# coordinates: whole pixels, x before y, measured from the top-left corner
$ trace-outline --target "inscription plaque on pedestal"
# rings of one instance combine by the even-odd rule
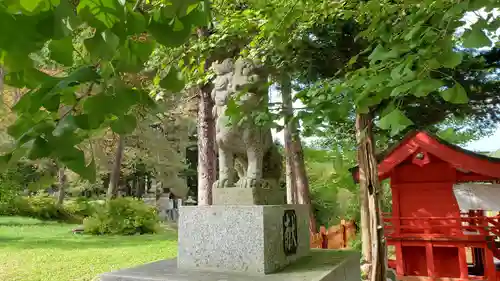
[[[285,210],[283,217],[283,242],[284,252],[286,256],[293,255],[297,253],[298,243],[297,219],[297,214],[296,216],[295,210]]]

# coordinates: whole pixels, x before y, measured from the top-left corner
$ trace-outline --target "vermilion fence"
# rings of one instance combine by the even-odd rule
[[[342,249],[349,248],[350,241],[354,240],[357,232],[357,226],[355,222],[350,220],[351,221],[342,220],[339,225],[331,226],[327,230],[325,226],[320,226],[320,233],[311,233],[311,248],[334,249]]]

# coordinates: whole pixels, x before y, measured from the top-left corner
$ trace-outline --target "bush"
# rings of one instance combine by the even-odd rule
[[[0,206],[0,215],[15,216],[20,216],[31,217],[44,220],[53,220],[69,222],[76,222],[80,221],[76,215],[62,206],[58,206],[54,197],[46,195],[42,195],[38,196],[18,196],[13,198],[7,202],[2,203]]]
[[[79,197],[74,200],[67,200],[64,205],[64,208],[76,216],[81,217],[82,220],[86,217],[92,216],[96,211],[95,202],[88,199],[89,198],[83,197]]]
[[[159,218],[155,209],[152,207],[146,204],[141,200],[130,198],[118,198],[105,203],[103,206],[96,205],[96,212],[91,216],[85,219],[83,224],[85,233],[97,235],[110,234],[117,235],[130,235],[137,234],[156,233],[159,229]]]
[[[19,188],[16,183],[12,181],[7,181],[5,180],[0,183],[0,215],[10,215],[11,210],[11,206],[16,198],[17,196],[17,191]]]

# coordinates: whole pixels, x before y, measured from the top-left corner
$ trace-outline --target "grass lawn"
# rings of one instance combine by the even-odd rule
[[[122,236],[104,236],[100,237],[74,234],[70,230],[77,225],[48,222],[28,218],[10,217],[0,217],[0,281],[51,281],[96,280],[96,276],[101,273],[144,263],[176,256],[177,250],[177,239],[175,231],[166,231],[160,234],[152,235]]]

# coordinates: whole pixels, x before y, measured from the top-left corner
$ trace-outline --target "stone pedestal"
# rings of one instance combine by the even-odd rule
[[[224,271],[246,272],[256,274],[264,274],[271,273],[283,268],[303,256],[307,255],[310,249],[309,232],[308,210],[306,205],[262,205],[258,206],[203,206],[181,207],[178,227],[179,233],[178,267],[182,269],[200,269]],[[296,238],[296,245],[290,252],[285,249],[284,238],[287,234],[292,239]],[[284,225],[289,215],[295,216],[296,222],[292,222],[294,229],[287,229]]]
[[[247,187],[247,188],[236,186],[237,187],[223,188],[214,188],[212,191],[213,205],[282,205],[286,203],[286,190],[283,188],[267,186]]]

